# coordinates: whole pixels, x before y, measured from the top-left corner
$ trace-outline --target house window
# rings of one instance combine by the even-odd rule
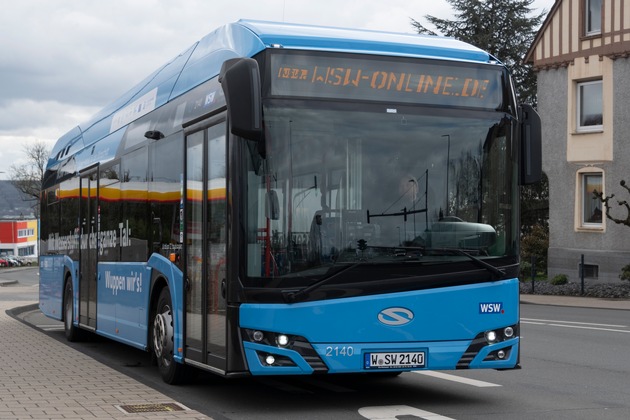
[[[601,226],[603,217],[601,200],[592,193],[596,192],[600,193],[603,192],[603,178],[602,173],[586,173],[582,175],[582,225],[587,226]]]
[[[585,0],[585,32],[586,36],[600,34],[601,32],[601,11],[602,7],[601,0]]]
[[[581,132],[588,131],[601,131],[603,128],[603,85],[602,80],[594,80],[596,81],[582,82],[577,84],[577,123],[578,121],[577,131]]]
[[[18,248],[18,256],[31,256],[35,254],[35,249],[34,245],[32,246],[30,246],[22,248]]]
[[[34,235],[34,229],[32,228],[28,228],[30,229],[18,229],[18,238],[26,238]]]
[[[588,264],[584,264],[583,267],[583,273],[585,278],[597,279],[599,276],[599,267],[598,265]],[[578,264],[578,270],[582,270],[582,264]]]

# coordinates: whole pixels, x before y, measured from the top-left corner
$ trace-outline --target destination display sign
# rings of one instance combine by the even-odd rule
[[[502,103],[502,71],[501,67],[482,66],[464,63],[453,64],[437,63],[421,59],[414,60],[390,58],[386,60],[364,56],[314,55],[285,53],[287,54],[271,54],[271,96],[279,96],[376,101],[448,106],[455,106],[490,109],[498,109]]]

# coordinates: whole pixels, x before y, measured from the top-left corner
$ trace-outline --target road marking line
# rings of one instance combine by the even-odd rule
[[[400,405],[398,406],[385,406],[363,407],[358,410],[359,414],[363,417],[372,420],[396,420],[398,416],[412,416],[427,420],[454,420],[454,419],[434,413],[404,405]]]
[[[559,327],[600,331],[630,333],[630,330],[626,329],[616,329],[619,328],[629,328],[625,325],[602,324],[592,323],[575,322],[554,320],[546,320],[530,319],[524,318],[526,319],[521,319],[521,323],[525,324],[542,325]],[[611,327],[609,328],[602,328],[604,327]]]
[[[597,323],[575,322],[569,321],[555,320],[539,319],[521,318],[521,321],[528,321],[535,322],[550,323],[548,322],[557,323],[569,324],[584,325],[592,326],[609,327],[622,328],[626,328],[629,326],[625,325],[603,324]]]
[[[594,330],[601,331],[615,332],[626,333],[630,333],[630,330],[622,330],[606,328],[600,328],[583,326],[573,325],[566,325],[549,323],[545,325],[553,326],[569,328],[580,329]]]
[[[487,382],[454,375],[446,374],[441,372],[431,371],[413,371],[413,373],[419,374],[436,378],[465,384],[477,387],[501,387],[502,385]]]

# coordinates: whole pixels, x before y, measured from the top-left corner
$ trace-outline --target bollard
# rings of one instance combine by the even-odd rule
[[[580,269],[581,290],[581,295],[584,295],[584,254],[581,254]]]
[[[532,289],[532,294],[534,294],[535,290],[535,279],[536,271],[535,267],[536,257],[537,256],[533,255],[531,257],[531,269]]]

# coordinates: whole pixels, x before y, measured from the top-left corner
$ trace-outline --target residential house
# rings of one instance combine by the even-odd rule
[[[630,193],[620,186],[620,180],[630,181],[630,0],[556,0],[524,60],[534,66],[538,80],[538,110],[542,118],[543,130],[543,169],[549,177],[549,207],[550,245],[548,257],[548,270],[550,278],[558,274],[567,274],[572,282],[579,280],[582,255],[584,259],[584,274],[587,282],[618,282],[622,267],[630,263],[630,226],[615,223],[605,217],[606,209],[593,193],[615,194],[615,199],[611,200],[611,215],[620,219],[630,217],[626,210],[617,204],[617,200],[630,200]]]

